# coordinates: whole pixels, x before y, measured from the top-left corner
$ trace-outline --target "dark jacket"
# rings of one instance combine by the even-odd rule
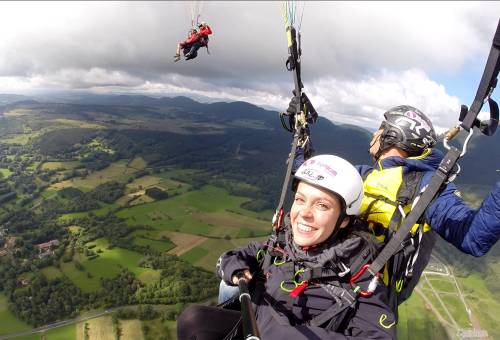
[[[324,328],[325,324],[321,327],[309,325],[310,320],[337,303],[327,290],[328,284],[340,286],[353,292],[348,283],[349,275],[334,279],[311,280],[307,287],[295,298],[281,288],[283,282],[286,289],[293,280],[298,269],[325,262],[327,267],[331,264],[339,265],[340,262],[350,267],[361,254],[368,263],[375,254],[366,250],[371,249],[369,241],[363,237],[351,233],[331,243],[306,252],[294,245],[291,235],[288,231],[284,251],[286,261],[282,264],[271,261],[263,261],[262,274],[266,279],[256,284],[252,292],[252,297],[256,310],[257,323],[263,340],[264,339],[395,339],[395,328],[394,317],[388,304],[387,288],[383,284],[379,284],[373,296],[368,298],[360,297],[350,316],[345,319],[342,327],[335,332]],[[218,275],[228,284],[232,285],[232,276],[237,272],[247,268],[253,273],[259,272],[260,266],[257,260],[258,252],[265,249],[265,244],[252,243],[246,247],[223,254],[217,264]],[[363,289],[367,289],[369,278],[363,277],[357,282]]]
[[[449,183],[441,193],[429,206],[425,212],[425,222],[444,239],[463,252],[475,256],[482,256],[487,253],[500,237],[500,182],[498,182],[489,195],[483,202],[479,209],[473,209],[468,207],[460,196],[455,184]],[[377,163],[376,166],[386,168],[402,166],[404,173],[411,171],[418,171],[425,172],[420,189],[427,185],[443,157],[442,152],[433,148],[429,155],[422,157],[405,158],[401,157],[388,157]],[[366,166],[358,166],[361,175],[363,176],[374,167]]]

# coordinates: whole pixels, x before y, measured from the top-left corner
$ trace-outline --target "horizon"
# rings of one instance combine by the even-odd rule
[[[173,63],[172,58],[177,42],[183,40],[190,25],[189,6],[186,2],[51,2],[29,3],[5,2],[0,4],[0,27],[4,33],[0,46],[0,92],[25,94],[48,91],[88,91],[94,94],[132,94],[154,96],[181,94],[191,97],[244,101],[262,107],[284,110],[288,106],[293,86],[292,74],[285,69],[284,62],[288,56],[280,5],[276,2],[214,2],[205,3],[200,19],[209,23],[214,31],[210,39],[210,56],[201,50],[196,60]],[[297,2],[297,25],[302,34],[302,78],[306,91],[319,113],[337,123],[356,125],[376,129],[384,112],[391,107],[406,104],[419,108],[431,118],[438,131],[455,124],[462,104],[471,105],[483,69],[500,12],[500,2],[418,2],[412,3],[364,2]]]

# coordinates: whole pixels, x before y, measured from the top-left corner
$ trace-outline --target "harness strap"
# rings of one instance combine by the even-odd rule
[[[335,304],[323,312],[316,316],[310,320],[309,324],[313,326],[320,326],[331,320],[348,308],[354,308],[357,301],[357,297],[353,291],[349,290],[329,284],[325,285],[320,286],[331,295],[336,300]],[[344,320],[336,320],[338,325]]]
[[[263,298],[268,304],[271,308],[269,308],[271,315],[276,321],[276,322],[282,326],[289,326],[291,325],[290,318],[292,318],[292,322],[296,323],[295,317],[292,313],[288,314],[289,311],[285,309],[282,303],[275,300],[268,294],[264,294]],[[278,314],[279,308],[283,314]]]
[[[388,226],[387,234],[390,239],[396,230],[397,230],[400,223],[402,219],[401,206],[397,204],[395,211],[392,216]]]
[[[376,199],[375,200],[375,201],[379,200],[392,205],[397,206],[398,204],[398,202],[397,201],[393,201],[384,196],[380,195],[377,195],[370,193],[367,192],[363,194],[368,197]]]
[[[303,86],[301,78],[300,56],[301,52],[297,45],[296,32],[295,28],[291,25],[286,27],[289,57],[286,63],[286,67],[289,71],[293,71],[294,83],[295,86],[293,92],[294,96],[296,99],[294,107],[292,108],[293,114],[289,116],[290,119],[295,117],[295,125],[291,151],[288,160],[288,164],[284,181],[280,198],[273,220],[273,229],[278,229],[282,227],[282,221],[279,217],[283,215],[283,207],[294,163],[295,155],[299,143],[299,139],[303,141],[308,134],[307,123],[306,125],[307,119],[304,118],[302,123],[297,115],[301,115],[305,117],[305,113],[303,112],[301,103]]]
[[[404,217],[406,217],[402,207],[404,207],[415,200],[418,190],[417,188],[420,188],[420,185],[424,172],[410,171],[409,173],[405,174],[397,196],[397,207],[392,217],[388,227],[388,233],[389,237],[392,237],[393,233],[398,229]]]
[[[471,106],[461,124],[461,127],[468,131],[474,126],[477,126],[477,116],[481,109],[486,98],[489,98],[496,85],[498,76],[500,69],[500,19],[493,40],[492,45],[482,77],[474,100]],[[496,125],[498,125],[498,116],[497,118]]]

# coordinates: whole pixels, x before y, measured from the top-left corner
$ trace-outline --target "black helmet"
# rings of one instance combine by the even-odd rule
[[[403,105],[392,108],[384,113],[385,120],[382,124],[383,131],[380,138],[380,152],[384,151],[390,147],[395,146],[405,151],[411,156],[417,156],[423,153],[425,149],[432,147],[437,141],[435,132],[431,122],[421,111],[411,106]]]

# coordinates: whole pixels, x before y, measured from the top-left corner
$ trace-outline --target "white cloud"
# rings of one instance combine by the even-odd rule
[[[405,104],[417,107],[429,116],[438,131],[447,128],[457,122],[460,105],[459,99],[447,94],[443,86],[431,80],[422,70],[411,69],[401,72],[394,72],[386,70],[358,81],[325,78],[313,83],[309,88],[310,96],[317,109],[323,115],[335,122],[351,123],[373,129],[379,126],[385,111],[392,107]]]
[[[190,23],[189,5],[182,2],[0,2],[0,92],[25,91],[31,89],[87,89],[100,92],[181,93],[248,101],[255,104],[286,108],[293,87],[292,76],[284,67],[287,49],[279,2],[205,2],[202,20],[208,21],[215,31],[210,43],[211,56],[200,50],[200,57],[191,62],[172,63],[172,57],[177,41],[184,39]],[[404,103],[415,105],[428,114],[439,127],[446,127],[456,120],[460,100],[431,78],[435,71],[451,76],[462,73],[464,67],[486,57],[500,11],[500,2],[306,2],[303,24],[303,81],[320,113],[339,122],[361,123],[367,127],[376,127],[383,111],[392,106]]]

